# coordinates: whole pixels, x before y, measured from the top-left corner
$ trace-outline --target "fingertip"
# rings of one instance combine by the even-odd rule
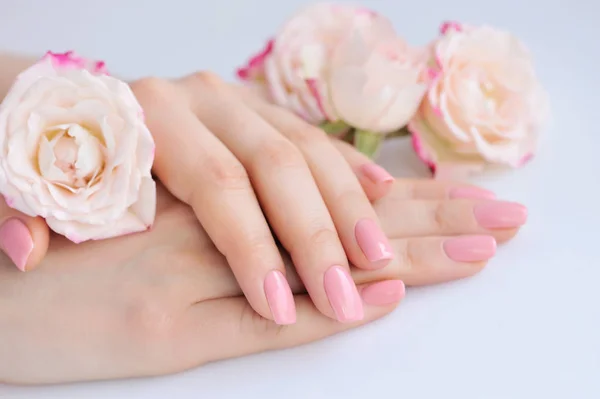
[[[353,257],[352,261],[356,267],[372,270],[384,268],[394,259],[394,251],[386,235],[379,225],[375,220],[369,218],[365,218],[358,221],[355,226],[354,233],[356,242],[362,253],[364,260]]]
[[[267,274],[264,283],[264,288],[265,294],[272,316],[273,321],[279,325],[291,325],[296,323],[296,308],[293,294],[285,276],[280,270],[273,270]]]
[[[10,218],[3,221],[0,227],[0,248],[10,259],[19,270],[25,271],[31,254],[34,248],[34,243],[27,225],[22,221],[16,218]]]
[[[25,270],[28,271],[32,270],[38,267],[47,253],[50,235],[49,228],[44,219],[40,217],[30,218],[26,221],[27,227],[32,237],[33,247],[26,264]]]
[[[388,194],[391,190],[395,180],[393,176],[387,172],[384,168],[372,162],[368,162],[362,164],[355,169],[362,187],[371,202],[377,201]]]
[[[14,216],[5,219],[0,225],[0,248],[19,270],[24,272],[36,268],[45,255],[48,247],[49,234],[47,225],[41,218],[19,217]]]
[[[333,145],[338,149],[355,173],[369,200],[373,202],[387,195],[392,189],[395,179],[386,169],[372,161],[349,144],[340,140],[331,138]]]
[[[372,306],[386,306],[397,305],[405,296],[405,285],[403,281],[399,280],[387,280],[360,286],[360,293],[365,304]]]
[[[492,234],[496,240],[497,244],[503,244],[513,239],[519,233],[520,229],[521,228],[511,228],[513,229],[509,229],[495,230],[490,232],[490,234]]]

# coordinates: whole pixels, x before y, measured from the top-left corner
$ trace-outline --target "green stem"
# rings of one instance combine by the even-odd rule
[[[321,129],[323,129],[327,134],[331,135],[338,136],[342,135],[348,131],[350,127],[344,122],[342,121],[335,121],[333,122],[325,122],[320,125]]]
[[[375,133],[368,131],[360,130],[356,130],[354,134],[354,144],[357,149],[362,153],[371,158],[372,158],[376,155],[385,136],[381,134]]]

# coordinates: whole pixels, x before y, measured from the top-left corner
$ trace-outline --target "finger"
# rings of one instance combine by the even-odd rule
[[[348,260],[332,219],[311,172],[299,150],[276,130],[249,108],[223,84],[223,88],[210,87],[205,78],[196,75],[185,78],[184,86],[193,92],[194,109],[199,117],[241,162],[248,172],[269,222],[283,246],[289,251],[315,305],[325,314],[345,323],[362,319],[363,310],[356,288],[348,273]],[[373,213],[372,206],[366,202]]]
[[[47,251],[49,240],[49,228],[43,219],[39,217],[31,217],[23,214],[9,207],[3,197],[0,195],[0,248],[19,270],[24,271],[31,270],[38,266],[45,255]]]
[[[359,287],[365,311],[364,319],[354,323],[339,323],[323,315],[314,305],[307,295],[296,296],[298,320],[294,326],[279,326],[257,315],[248,305],[243,297],[231,298],[202,302],[191,307],[180,330],[182,335],[180,342],[188,348],[188,366],[193,367],[206,362],[241,356],[266,351],[293,347],[321,339],[373,321],[390,313],[404,296],[404,284],[397,280],[387,280]],[[206,328],[206,320],[211,320],[210,328]],[[209,347],[206,342],[212,342]]]
[[[358,151],[351,145],[338,139],[332,138],[332,143],[340,152],[349,164],[356,175],[365,193],[371,202],[383,197],[389,193],[394,185],[394,177],[383,168]]]
[[[375,271],[366,271],[359,269],[352,269],[352,275],[356,282],[361,284],[375,280],[386,279],[400,279],[410,286],[428,285],[446,282],[469,277],[481,271],[496,252],[496,241],[492,236],[482,235],[463,235],[465,236],[412,238],[393,240],[392,243],[396,256],[388,268]]]
[[[432,237],[397,239],[391,241],[392,246],[395,256],[393,261],[385,268],[376,270],[367,270],[351,267],[352,277],[357,284],[365,284],[383,280],[397,279],[410,286],[426,285],[447,282],[472,276],[481,271],[495,254],[496,250],[496,242],[494,237],[486,235],[462,235],[451,237]],[[228,296],[238,296],[242,293],[234,278],[226,272],[226,268],[214,267],[209,269],[198,269],[197,274],[188,278],[193,285],[205,287],[201,294],[196,300],[201,301]],[[306,289],[290,261],[286,258],[288,270],[287,278],[294,294],[306,293]],[[204,281],[213,281],[218,282],[209,286]]]
[[[398,199],[457,199],[461,198],[476,199],[495,199],[494,193],[479,187],[459,182],[425,179],[397,179],[393,181],[387,171],[373,162],[349,144],[340,140],[332,138],[333,143],[352,167],[368,197],[372,202],[390,193]],[[239,93],[244,99],[250,103],[259,101],[268,102],[268,96],[264,96],[264,91],[245,85],[234,84],[230,86]]]
[[[148,123],[152,128],[157,147],[154,171],[172,194],[192,207],[196,216],[220,252],[225,256],[249,302],[263,317],[270,318],[281,324],[295,323],[295,311],[292,294],[285,278],[285,269],[277,246],[262,212],[245,170],[236,158],[196,117],[185,102],[169,101],[170,98],[180,98],[173,95],[171,87],[156,88],[141,85],[136,91],[148,116]]]
[[[355,267],[371,269],[381,268],[388,264],[392,256],[388,240],[380,226],[379,220],[371,204],[354,173],[347,162],[322,130],[310,125],[286,110],[260,101],[248,102],[253,109],[275,128],[290,139],[303,153],[332,217],[348,258]]]
[[[525,224],[527,219],[527,208],[523,205],[512,202],[487,200],[449,200],[433,201],[411,200],[398,200],[393,197],[385,197],[374,204],[381,219],[384,230],[390,238],[422,237],[427,236],[470,234],[481,234],[492,235],[499,242],[503,242],[513,237],[521,226]]]
[[[496,198],[495,194],[488,190],[475,186],[459,182],[425,179],[396,179],[389,193],[389,197],[398,200],[418,199],[425,200],[459,199],[492,200]]]

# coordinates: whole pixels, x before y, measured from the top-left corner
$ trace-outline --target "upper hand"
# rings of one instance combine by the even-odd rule
[[[328,138],[320,129],[310,126],[283,109],[270,105],[258,97],[233,88],[210,73],[199,73],[174,81],[146,79],[131,84],[146,113],[147,123],[158,145],[154,170],[158,177],[177,198],[189,205],[219,251],[224,254],[251,305],[259,314],[280,324],[290,324],[296,319],[293,299],[285,278],[284,264],[271,230],[291,255],[299,274],[316,306],[324,314],[342,321],[353,321],[362,318],[362,305],[355,286],[347,273],[349,261],[358,268],[373,269],[382,267],[392,258],[393,252],[369,200],[378,198],[390,189],[393,179],[375,164]],[[5,249],[18,264],[23,264],[23,253],[28,249],[27,268],[32,268],[43,257],[48,241],[48,231],[42,220],[21,217],[34,239],[28,238],[26,230],[13,221],[10,225],[11,241]],[[487,192],[472,188],[461,192],[474,196],[489,196]],[[448,196],[459,191],[448,191]]]

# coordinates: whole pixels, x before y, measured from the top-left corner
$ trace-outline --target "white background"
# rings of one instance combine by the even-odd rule
[[[363,0],[363,4],[379,10],[394,20],[399,31],[415,44],[425,43],[436,34],[439,22],[448,18],[474,23],[488,23],[509,29],[522,38],[534,53],[541,78],[551,94],[555,125],[545,133],[537,158],[526,168],[506,176],[484,179],[480,182],[504,198],[521,201],[530,207],[530,221],[516,240],[503,248],[485,271],[474,278],[440,286],[409,290],[406,300],[394,314],[374,324],[306,347],[223,362],[179,375],[154,379],[35,388],[0,387],[0,398],[369,398],[450,398],[473,399],[518,398],[600,398],[600,194],[599,184],[600,131],[599,26],[600,4],[595,0]],[[211,69],[233,78],[232,71],[273,32],[282,21],[305,2],[298,0],[101,0],[0,0],[0,48],[34,53],[74,49],[89,56],[105,59],[115,74],[130,77],[145,75],[177,76],[198,69]],[[425,170],[401,141],[387,146],[381,160],[386,167],[401,175],[426,176]]]

